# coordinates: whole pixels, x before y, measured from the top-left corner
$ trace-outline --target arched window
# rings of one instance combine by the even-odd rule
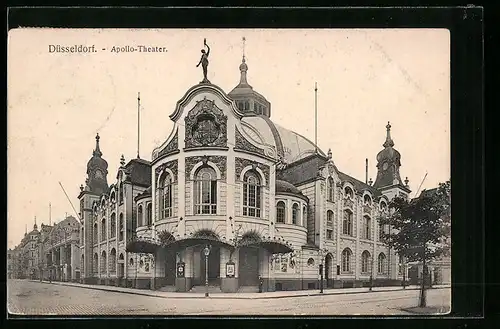
[[[383,241],[384,234],[385,230],[385,226],[383,224],[379,224],[379,241]]]
[[[378,257],[378,273],[381,274],[385,274],[386,266],[386,257],[384,253],[380,253]]]
[[[99,266],[98,259],[98,254],[96,253],[94,253],[93,260],[93,273],[98,273],[98,264]]]
[[[131,258],[129,260],[129,265],[132,266],[134,265],[134,260],[135,259]]]
[[[110,200],[111,202],[115,202],[116,200],[116,195],[114,191],[112,193],[111,191]]]
[[[298,222],[299,211],[299,207],[297,203],[294,203],[292,207],[292,224],[295,224],[295,226]]]
[[[342,229],[343,234],[351,236],[353,235],[353,214],[350,210],[346,209],[344,211],[344,215]]]
[[[148,203],[147,206],[147,226],[151,226],[152,224],[152,203]]]
[[[276,209],[276,222],[279,223],[285,223],[286,217],[286,207],[284,202],[283,201],[279,201],[277,204]]]
[[[93,226],[93,244],[97,244],[99,242],[98,239],[98,226],[96,222]]]
[[[352,199],[354,195],[353,191],[348,185],[346,188],[345,186],[344,192],[345,196],[350,198]]]
[[[113,247],[110,253],[109,266],[109,270],[111,273],[115,273],[116,271],[116,249],[114,248]]]
[[[123,184],[120,184],[119,187],[119,202],[120,204],[123,203],[124,199],[124,189]]]
[[[143,207],[144,206],[140,205],[138,207],[138,212],[137,216],[138,224],[139,226],[143,226],[144,224],[143,211]]]
[[[307,208],[305,205],[303,208],[303,215],[302,213],[303,219],[302,219],[303,221],[303,226],[306,227],[307,227]]]
[[[114,212],[111,216],[111,228],[110,226],[111,231],[110,233],[111,238],[117,237],[116,236],[116,215]]]
[[[102,251],[100,263],[100,270],[101,274],[106,272],[106,267],[107,263],[106,252],[104,251]]]
[[[195,188],[195,214],[216,214],[217,210],[217,177],[214,169],[210,167],[203,167],[196,173]]]
[[[371,221],[370,217],[365,215],[363,218],[363,232],[362,237],[365,239],[370,240],[371,238]]]
[[[251,171],[247,171],[244,176],[243,181],[243,216],[260,217],[261,215],[261,190],[259,177],[256,173]]]
[[[347,273],[348,273],[352,271],[351,267],[351,263],[352,251],[348,248],[347,248],[342,251],[342,272]]]
[[[370,271],[371,265],[370,263],[371,259],[369,251],[364,250],[361,256],[361,272],[363,273],[367,273]]]
[[[119,218],[119,241],[122,241],[124,238],[124,226],[123,213],[120,213]]]
[[[106,236],[107,232],[106,227],[106,220],[104,217],[101,222],[101,239],[102,241],[106,240]]]
[[[382,211],[386,211],[387,207],[387,205],[385,201],[381,201],[383,202],[380,202],[380,210]]]
[[[370,205],[372,204],[372,200],[370,196],[367,194],[365,194],[364,197],[364,204],[366,205]]]
[[[333,227],[334,215],[333,211],[329,210],[327,212],[327,226],[329,227]]]
[[[172,178],[169,174],[165,172],[160,179],[159,186],[159,195],[160,217],[161,219],[165,218],[172,217]]]
[[[335,193],[334,186],[334,181],[332,177],[329,177],[328,180],[328,201],[334,202],[334,191]]]

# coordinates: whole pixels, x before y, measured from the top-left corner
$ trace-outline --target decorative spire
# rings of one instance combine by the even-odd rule
[[[96,146],[94,152],[93,150],[93,155],[99,157],[103,156],[102,155],[102,151],[101,153],[99,146],[99,142],[100,138],[98,132],[95,138],[96,140]]]
[[[386,140],[383,146],[387,148],[388,147],[393,147],[394,145],[394,143],[391,137],[390,132],[391,126],[389,121],[387,125],[386,124],[387,133]]]
[[[123,154],[122,154],[120,159],[120,163],[122,167],[125,166],[125,159]]]
[[[246,63],[245,50],[245,46],[246,38],[244,37],[242,38],[243,46],[243,51],[242,62],[239,67],[241,75],[240,78],[240,85],[248,85],[247,79],[247,75],[248,67]]]

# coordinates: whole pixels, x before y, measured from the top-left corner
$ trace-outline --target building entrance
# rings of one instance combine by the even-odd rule
[[[239,250],[239,264],[238,268],[239,286],[259,286],[259,253],[257,248],[248,247],[244,247]]]
[[[213,247],[210,252],[208,259],[208,285],[220,285],[220,247]],[[200,284],[204,286],[207,271],[206,270],[206,261],[204,253],[203,248],[201,248],[200,253],[200,277],[201,281]]]
[[[166,251],[165,264],[165,284],[168,285],[175,285],[176,271],[176,256],[175,251]]]

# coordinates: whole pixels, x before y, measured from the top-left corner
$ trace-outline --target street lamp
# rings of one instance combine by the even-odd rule
[[[210,246],[208,245],[206,245],[205,249],[204,247],[205,263],[205,297],[207,297],[209,296],[208,287],[208,257],[210,253]]]

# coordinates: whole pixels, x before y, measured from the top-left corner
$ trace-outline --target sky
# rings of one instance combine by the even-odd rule
[[[246,62],[248,66],[248,82],[271,102],[271,120],[314,141],[314,86],[317,82],[318,145],[325,153],[331,147],[334,162],[340,170],[361,180],[365,179],[365,158],[369,159],[369,178],[376,179],[376,156],[385,140],[387,122],[392,123],[391,135],[401,156],[401,177],[409,179],[412,191],[435,187],[450,178],[450,34],[446,29],[340,29],[303,30],[195,29],[120,30],[61,29],[14,29],[8,34],[8,144],[8,209],[7,228],[9,249],[19,243],[26,229],[32,230],[34,222],[48,224],[50,202],[52,223],[61,221],[65,215],[76,215],[58,182],[64,187],[73,205],[78,208],[79,186],[85,182],[87,163],[95,146],[95,135],[99,132],[101,150],[109,165],[108,184],[114,183],[122,153],[127,161],[137,155],[137,92],[141,94],[140,158],[151,160],[151,151],[168,137],[173,126],[169,116],[174,110],[176,103],[190,87],[202,80],[201,67],[196,68],[205,37],[211,49],[208,79],[228,93],[238,84],[244,37]],[[49,45],[95,45],[96,53],[49,53]],[[113,46],[140,46],[166,47],[166,53],[111,52]]]

